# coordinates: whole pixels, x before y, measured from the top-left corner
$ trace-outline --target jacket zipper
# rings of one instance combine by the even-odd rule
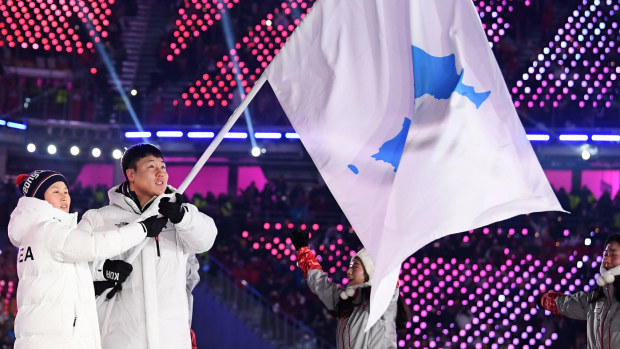
[[[155,236],[156,246],[157,252],[157,256],[160,257],[160,253],[159,240],[158,235],[156,238]]]
[[[606,316],[607,317],[611,311],[613,306],[613,301],[615,297],[615,296],[616,295],[608,297],[610,298],[610,306]],[[608,329],[608,335],[609,349],[612,349],[611,344],[611,327],[609,324]],[[611,296],[611,293],[610,294]]]
[[[604,348],[604,331],[605,323],[607,316],[611,310],[612,304],[612,300],[610,295],[609,300],[609,307],[603,318],[601,325],[601,348],[605,349]],[[610,294],[609,286],[606,286],[608,292],[606,293]],[[610,344],[609,348],[611,349],[611,341]]]

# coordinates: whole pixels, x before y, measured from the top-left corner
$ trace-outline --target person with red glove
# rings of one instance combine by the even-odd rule
[[[337,335],[337,349],[373,349],[377,348],[390,349],[397,349],[397,330],[404,329],[409,318],[409,312],[399,291],[399,287],[395,287],[394,294],[386,311],[376,323],[366,332],[364,331],[369,317],[370,293],[374,271],[374,263],[365,249],[358,251],[351,259],[350,265],[347,271],[348,284],[343,286],[333,282],[323,270],[316,257],[309,247],[309,233],[296,230],[292,232],[291,240],[297,252],[298,265],[302,272],[312,293],[316,294],[334,317],[338,318]]]
[[[551,291],[540,295],[535,299],[536,306],[552,312],[553,314],[586,321],[587,333],[587,348],[592,349],[613,349],[620,348],[620,314],[618,310],[620,306],[620,234],[614,234],[606,239],[602,262],[600,266],[600,276],[596,279],[597,287],[587,292],[577,292],[573,294],[566,294],[555,291]]]

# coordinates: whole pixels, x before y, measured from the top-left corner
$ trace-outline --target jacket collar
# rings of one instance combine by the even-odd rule
[[[148,210],[151,205],[155,202],[158,197],[152,197],[142,208],[138,198],[134,191],[129,190],[129,182],[126,181],[121,184],[112,188],[108,191],[108,195],[110,204],[118,206],[124,210],[128,211],[132,211],[137,214],[140,214]],[[165,194],[176,193],[176,189],[169,185],[165,190]]]
[[[16,246],[20,245],[23,237],[27,234],[33,226],[51,221],[55,221],[66,227],[73,227],[77,225],[77,213],[68,213],[54,207],[46,201],[31,197],[21,197],[16,207],[11,214],[8,230],[10,240]]]
[[[54,207],[49,203],[47,201],[31,197],[21,197],[18,204],[24,211],[29,211],[36,214],[32,214],[31,220],[36,223],[48,220],[53,219],[62,223],[70,225],[70,224],[77,220],[77,213],[68,213]]]

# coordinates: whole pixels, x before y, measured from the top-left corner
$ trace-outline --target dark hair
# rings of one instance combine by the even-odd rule
[[[353,302],[356,297],[351,297],[345,300],[341,300],[336,304],[336,308],[329,313],[336,318],[341,318],[350,316],[356,306],[360,306],[364,301],[369,302],[370,300],[371,287],[365,287],[360,289],[362,302],[358,303]],[[411,314],[410,310],[406,304],[403,296],[399,294],[397,302],[397,312],[395,320],[397,331],[405,330],[407,322],[411,319]]]
[[[141,159],[146,157],[150,155],[164,159],[161,151],[155,146],[151,144],[147,143],[140,143],[130,147],[126,149],[121,159],[121,165],[123,173],[128,180],[126,170],[130,168],[136,170],[137,168],[137,162]]]
[[[620,244],[620,234],[612,234],[614,235],[610,235],[605,242],[604,247],[605,247],[609,244],[613,242]]]
[[[412,315],[410,310],[405,301],[404,297],[400,293],[399,295],[397,305],[396,323],[396,327],[397,331],[401,331],[406,330],[406,326],[408,321],[412,320]]]

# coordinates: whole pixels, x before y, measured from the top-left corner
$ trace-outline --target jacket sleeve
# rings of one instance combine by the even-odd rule
[[[86,211],[82,217],[82,220],[78,224],[78,229],[90,231],[94,231],[103,225],[103,221],[96,209]],[[105,263],[106,258],[101,258],[88,263],[93,277],[93,281],[103,281],[107,279],[103,275],[103,263]]]
[[[43,229],[46,233],[46,244],[50,251],[52,257],[60,261],[68,262],[91,261],[101,259],[105,259],[122,253],[142,241],[146,236],[146,230],[142,224],[138,223],[132,223],[120,228],[104,231],[98,231],[95,233],[94,229],[88,229],[89,225],[83,225],[73,229],[68,229],[53,221],[45,222]]]
[[[201,212],[193,205],[189,204],[183,204],[183,209],[187,211],[180,222],[174,225],[179,239],[183,247],[184,253],[202,253],[207,251],[213,246],[217,233],[217,228],[212,218]]]
[[[556,296],[555,301],[555,305],[557,306],[557,310],[560,314],[570,318],[581,320],[587,320],[587,315],[590,304],[589,303],[589,299],[591,298],[592,292],[577,292],[577,293],[565,295],[563,294]],[[547,294],[542,298],[544,303],[544,298]]]
[[[330,280],[327,275],[322,269],[318,261],[308,246],[304,246],[297,251],[298,264],[303,274],[306,279],[311,292],[318,296],[322,303],[326,306],[328,310],[334,310],[340,299],[339,295],[343,288]]]

